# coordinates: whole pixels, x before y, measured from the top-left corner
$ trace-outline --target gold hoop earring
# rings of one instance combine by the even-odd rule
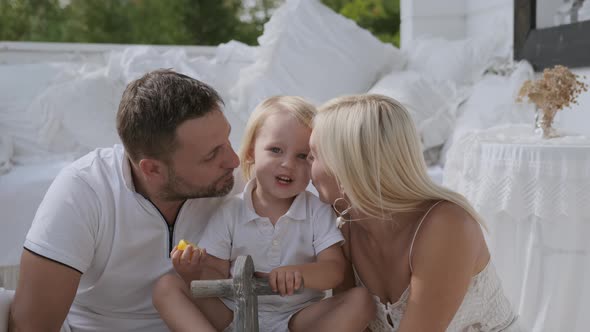
[[[334,211],[339,215],[336,219],[337,227],[340,228],[348,221],[351,221],[349,220],[345,220],[343,216],[347,214],[352,210],[352,206],[350,202],[348,202],[345,198],[341,197],[339,197],[334,201],[333,206]],[[339,201],[343,201],[346,202],[347,206],[343,211],[339,211],[337,207],[336,206]]]

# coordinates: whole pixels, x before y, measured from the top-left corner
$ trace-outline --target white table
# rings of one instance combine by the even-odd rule
[[[566,136],[545,141],[532,133],[532,127],[520,125],[494,128],[465,135],[451,150],[445,166],[444,185],[465,195],[483,217],[488,227],[486,239],[505,289],[527,331],[590,331],[590,139],[580,136]]]

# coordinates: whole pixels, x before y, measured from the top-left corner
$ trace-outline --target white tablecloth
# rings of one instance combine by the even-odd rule
[[[488,229],[486,237],[494,261],[509,297],[521,316],[522,323],[529,331],[590,331],[590,138],[573,135],[547,140],[534,135],[530,126],[510,126],[494,128],[469,134],[456,143],[449,153],[444,176],[444,185],[465,195],[485,219]]]

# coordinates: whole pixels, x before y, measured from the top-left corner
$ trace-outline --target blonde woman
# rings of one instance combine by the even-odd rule
[[[248,182],[242,195],[229,198],[211,218],[199,243],[206,255],[197,254],[192,247],[182,250],[174,249],[171,254],[174,267],[179,276],[166,276],[159,280],[154,291],[154,305],[172,331],[209,331],[230,329],[235,305],[233,299],[219,299],[191,300],[188,288],[191,280],[227,278],[237,257],[243,255],[251,255],[257,271],[268,277],[271,288],[282,296],[261,296],[258,300],[258,312],[260,331],[276,332],[285,331],[362,331],[374,316],[374,305],[367,289],[357,288],[320,302],[324,295],[322,291],[336,287],[342,282],[346,264],[341,248],[343,238],[335,223],[336,218],[330,205],[324,204],[315,196],[305,190],[310,180],[310,172],[307,160],[312,121],[317,109],[302,98],[290,96],[276,96],[263,101],[252,115],[246,127],[246,133],[240,153],[242,171]],[[201,270],[201,263],[217,273],[211,274]],[[302,284],[306,286],[301,294],[293,294]]]
[[[344,250],[351,267],[342,287],[364,286],[373,294],[377,307],[377,317],[368,325],[372,332],[387,331],[411,332],[416,331],[518,331],[516,316],[504,294],[484,239],[481,219],[464,197],[433,183],[427,174],[416,129],[408,113],[400,103],[388,97],[377,95],[360,95],[338,98],[321,107],[314,121],[309,160],[312,164],[311,176],[322,201],[332,204],[338,213],[345,239]]]

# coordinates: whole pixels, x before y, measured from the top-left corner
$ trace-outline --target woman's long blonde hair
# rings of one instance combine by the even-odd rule
[[[383,219],[396,213],[415,211],[422,202],[433,200],[444,200],[455,203],[464,209],[477,221],[483,225],[480,216],[463,196],[434,183],[427,173],[421,145],[416,128],[407,110],[397,100],[381,95],[357,95],[341,97],[331,100],[320,108],[314,120],[313,135],[317,144],[317,153],[328,171],[342,187],[352,206],[368,216]]]
[[[251,155],[258,132],[269,115],[279,112],[285,112],[292,115],[304,125],[311,129],[314,116],[317,114],[317,109],[303,98],[295,96],[274,96],[266,99],[259,104],[251,115],[247,123],[243,140],[238,154],[241,162],[240,166],[245,180],[248,181],[253,177],[254,163]],[[284,135],[290,135],[286,131]]]

